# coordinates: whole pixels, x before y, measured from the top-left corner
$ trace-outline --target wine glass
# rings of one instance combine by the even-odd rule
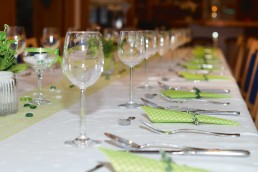
[[[78,137],[73,140],[66,141],[65,144],[70,146],[79,147],[89,147],[100,143],[99,141],[93,140],[86,136],[85,125],[85,94],[86,88],[94,84],[98,79],[101,75],[103,68],[104,58],[101,37],[99,32],[93,32],[76,31],[72,32],[67,32],[64,44],[63,57],[63,72],[70,81],[80,89],[80,133]]]
[[[49,104],[50,102],[51,101],[47,100],[43,97],[42,88],[42,80],[43,72],[53,64],[54,64],[56,56],[57,54],[58,56],[58,49],[42,48],[26,48],[24,51],[24,62],[30,66],[37,74],[38,80],[38,94],[32,99],[31,103],[37,105]]]
[[[163,65],[163,59],[164,61],[163,57],[167,52],[169,49],[170,41],[170,37],[168,32],[166,31],[160,31],[158,34],[158,42],[157,40],[158,48],[158,52],[160,56],[160,60],[161,76],[163,81],[167,81],[169,79],[165,77],[163,75],[164,66]]]
[[[147,31],[144,31],[145,41],[146,52],[144,60],[145,64],[144,68],[145,74],[145,83],[144,85],[139,87],[139,88],[146,89],[150,89],[152,88],[151,84],[150,86],[148,82],[147,69],[147,61],[150,57],[156,53],[157,49],[157,40],[156,31],[149,30],[145,30]]]
[[[126,65],[130,67],[130,101],[127,103],[119,105],[122,108],[129,108],[131,109],[140,107],[140,105],[134,102],[133,99],[133,67],[141,62],[145,57],[145,43],[144,32],[140,31],[121,31],[119,36],[118,45],[118,56],[121,61]]]
[[[42,43],[42,46],[45,48],[58,48],[60,45],[60,35],[58,29],[54,27],[45,27],[43,30],[42,41],[41,39]]]
[[[15,58],[17,59],[19,55],[23,53],[23,52],[26,47],[26,35],[24,27],[20,26],[9,26],[7,29],[7,34],[6,34],[9,39],[11,39],[15,40],[15,43],[14,43],[10,46],[17,51],[16,52]]]

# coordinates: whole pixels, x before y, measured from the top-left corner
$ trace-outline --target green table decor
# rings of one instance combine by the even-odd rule
[[[203,98],[230,98],[231,96],[227,94],[219,93],[202,92],[197,89],[197,90],[192,92],[190,91],[173,90],[165,90],[160,93],[164,95],[167,97],[174,99],[180,99],[184,98],[182,99],[189,98],[189,99],[196,98],[198,99]]]
[[[110,161],[112,165],[112,166],[116,172],[168,172],[168,168],[168,163],[170,163],[171,170],[169,170],[169,171],[174,172],[206,172],[207,170],[202,169],[188,166],[184,165],[177,164],[173,161],[169,162],[164,161],[164,159],[162,160],[158,160],[145,157],[133,154],[134,153],[120,151],[116,151],[100,147],[99,146],[99,150],[107,156]]]
[[[181,72],[178,72],[179,76],[181,76],[187,80],[199,80],[203,81],[207,80],[205,81],[210,80],[225,80],[229,79],[229,77],[220,75],[204,74],[200,74],[192,73],[183,71],[179,71]]]
[[[199,124],[203,123],[210,124],[227,125],[231,125],[236,126],[240,125],[240,123],[235,121],[230,120],[216,117],[210,116],[203,114],[196,114],[185,112],[176,111],[172,110],[164,109],[154,108],[147,106],[143,106],[140,108],[142,108],[149,118],[151,122],[156,123],[190,123]]]

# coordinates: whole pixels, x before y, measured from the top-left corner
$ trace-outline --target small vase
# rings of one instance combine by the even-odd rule
[[[18,105],[17,88],[15,76],[12,72],[4,71],[0,71],[0,115],[5,115],[17,113],[18,109]]]

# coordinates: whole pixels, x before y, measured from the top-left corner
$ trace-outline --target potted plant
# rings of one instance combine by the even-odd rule
[[[18,64],[15,57],[16,51],[16,49],[11,49],[11,45],[15,43],[15,40],[9,40],[6,35],[7,30],[9,26],[5,24],[4,27],[4,31],[0,31],[0,115],[5,115],[9,114],[16,113],[18,109],[18,105],[17,90],[16,86],[15,73],[26,69],[27,68],[25,64]]]

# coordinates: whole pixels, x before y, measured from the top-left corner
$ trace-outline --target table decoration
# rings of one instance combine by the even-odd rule
[[[206,74],[192,73],[184,71],[179,71],[178,74],[180,76],[187,80],[198,80],[202,81],[215,80],[226,80],[230,78],[227,76],[220,75]]]
[[[38,47],[40,48],[26,48],[24,51],[24,60],[26,64],[27,64],[36,72],[38,81],[38,91],[37,95],[33,97],[32,101],[30,103],[34,104],[35,105],[42,105],[51,103],[51,102],[43,97],[42,88],[42,84],[43,72],[52,66],[57,61],[58,61],[59,56],[57,55],[59,54],[58,49],[48,48],[44,48]]]
[[[0,79],[1,77],[0,86],[0,115],[15,114],[18,110],[18,106],[17,89],[15,73],[19,72],[26,69],[27,68],[25,64],[18,64],[16,58],[16,53],[17,49],[13,49],[11,48],[11,44],[15,44],[16,40],[11,40],[7,38],[7,30],[9,27],[8,25],[4,25],[4,31],[0,31]]]
[[[190,91],[174,90],[165,90],[161,91],[161,94],[165,95],[167,97],[174,98],[172,99],[189,98],[194,98],[198,99],[203,98],[228,98],[232,97],[228,94],[220,93],[203,92],[202,93],[199,89],[195,88],[194,91]]]
[[[228,125],[232,125],[236,126],[241,124],[238,122],[226,119],[215,117],[202,114],[195,113],[189,112],[183,112],[165,109],[153,108],[154,107],[145,106],[140,107],[142,108],[149,118],[151,122],[156,123],[191,123],[198,124],[202,123],[211,124]]]
[[[114,73],[115,65],[115,60],[113,56],[116,49],[115,41],[113,36],[108,34],[109,35],[104,35],[104,37],[102,39],[103,46],[104,58],[104,67],[103,74],[107,76],[105,77],[108,77]]]
[[[208,171],[203,169],[178,164],[172,161],[167,155],[162,152],[161,153],[162,158],[161,160],[153,159],[133,154],[134,153],[119,151],[115,151],[113,150],[100,147],[99,150],[106,155],[111,162],[112,166],[116,172],[173,172],[201,172]]]

